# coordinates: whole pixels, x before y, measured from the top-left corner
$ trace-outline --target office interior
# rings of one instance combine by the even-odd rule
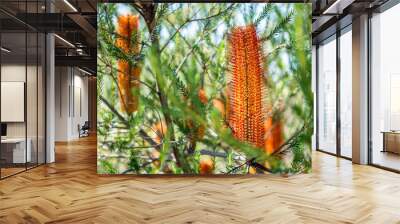
[[[400,47],[396,42],[400,37],[400,33],[394,28],[400,19],[400,5],[393,1],[379,1],[364,3],[357,2],[342,5],[342,14],[333,19],[334,23],[317,26],[318,22],[329,17],[329,14],[314,20],[313,41],[313,67],[315,82],[316,101],[315,106],[315,148],[319,151],[350,160],[356,163],[366,164],[396,172],[400,172],[400,122],[399,118],[400,106],[397,96],[400,92],[400,69],[396,55]],[[318,8],[335,1],[320,1]],[[356,142],[362,146],[351,146]],[[354,132],[361,136],[354,138]],[[357,111],[353,111],[353,106],[357,107]],[[353,122],[357,122],[357,126],[353,127]],[[352,102],[355,98],[358,102]]]
[[[0,58],[1,108],[0,180],[47,163],[55,162],[54,145],[58,142],[75,140],[87,134],[89,130],[93,133],[95,126],[96,83],[95,72],[95,41],[82,35],[85,31],[69,17],[59,12],[75,13],[76,8],[61,1],[31,0],[21,0],[16,1],[6,0],[0,2],[0,38],[1,54]],[[86,25],[95,24],[95,17],[92,13],[95,9],[96,4],[84,2],[76,6],[87,12],[88,21],[80,15],[75,15],[74,19],[79,20],[85,19]]]
[[[96,52],[97,4],[100,0],[0,0],[0,119],[1,133],[0,156],[0,223],[57,223],[61,222],[132,223],[215,223],[398,223],[400,219],[399,211],[400,137],[400,83],[399,42],[400,2],[396,0],[292,0],[291,2],[312,3],[312,76],[314,99],[313,169],[310,173],[290,176],[268,175],[221,177],[180,177],[106,176],[97,174],[96,134],[97,104]]]
[[[78,1],[71,4],[61,1],[47,1],[5,0],[0,3],[1,33],[1,126],[2,134],[1,155],[1,177],[3,178],[54,160],[54,142],[70,141],[80,137],[80,128],[88,126],[93,132],[96,127],[96,76],[96,45],[95,36],[96,18],[96,1]],[[400,172],[400,104],[396,97],[400,90],[400,71],[396,55],[400,47],[396,42],[400,34],[394,27],[400,19],[400,5],[393,1],[365,2],[353,2],[333,7],[341,10],[339,14],[324,12],[323,8],[330,10],[336,1],[313,1],[313,71],[315,99],[315,120],[314,149],[359,163],[371,165]],[[361,52],[365,54],[365,80],[360,87],[366,90],[363,108],[366,117],[363,121],[366,134],[360,141],[364,141],[366,148],[360,149],[353,145],[352,133],[359,130],[351,124],[361,114],[353,113],[352,107],[359,102],[351,102],[354,97],[354,57]],[[364,31],[357,27],[357,37],[354,37],[353,22],[358,18],[363,18]],[[353,53],[354,45],[359,39],[360,31],[367,42]],[[51,18],[43,16],[50,12],[57,14],[52,24],[45,24],[45,20]],[[354,154],[364,154],[364,160],[353,158]],[[60,12],[67,14],[62,16]]]

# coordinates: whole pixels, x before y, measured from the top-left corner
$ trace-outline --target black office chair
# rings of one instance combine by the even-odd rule
[[[82,126],[81,128],[79,124],[78,126],[79,136],[79,138],[84,137],[85,137],[89,136],[89,132],[90,126],[89,121],[85,121],[85,122]]]

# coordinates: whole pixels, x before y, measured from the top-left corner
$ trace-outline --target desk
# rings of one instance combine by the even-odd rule
[[[1,141],[2,159],[6,159],[6,163],[12,163],[17,164],[22,163],[31,162],[31,145],[32,143],[30,138],[28,138],[26,142],[28,143],[26,149],[27,149],[25,153],[25,138],[4,138],[6,139],[1,139]]]
[[[382,152],[390,152],[398,154],[400,154],[400,132],[398,131],[385,131],[380,133],[383,133],[383,148]]]

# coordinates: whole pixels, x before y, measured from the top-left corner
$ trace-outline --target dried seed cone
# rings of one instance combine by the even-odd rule
[[[235,27],[232,31],[230,39],[230,62],[232,74],[230,97],[229,103],[230,107],[229,118],[229,123],[234,135],[238,140],[250,143],[257,147],[264,148],[264,130],[263,121],[262,98],[262,75],[260,42],[257,36],[256,29],[254,25],[240,27]]]
[[[137,64],[134,65],[124,59],[118,59],[118,84],[120,89],[119,96],[121,108],[121,111],[125,112],[130,114],[138,110],[139,96],[140,81],[141,66]],[[124,53],[132,55],[133,54],[139,54],[140,50],[139,27],[139,16],[129,15],[118,16],[118,20],[117,31],[118,37],[116,42],[116,46],[121,49]]]

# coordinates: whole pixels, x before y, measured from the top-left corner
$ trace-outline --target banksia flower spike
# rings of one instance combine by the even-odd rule
[[[229,124],[236,139],[247,142],[259,148],[264,148],[264,127],[263,123],[262,92],[263,86],[262,79],[263,73],[261,63],[261,56],[260,41],[257,36],[255,25],[250,25],[246,26],[233,28],[230,38],[230,51],[231,81],[231,87],[229,103],[230,107]]]
[[[139,82],[141,70],[141,66],[125,60],[126,59],[118,59],[118,75],[119,95],[121,110],[129,114],[130,114],[138,110],[139,96]],[[117,34],[118,34],[116,45],[122,52],[126,54],[131,55],[139,54],[140,50],[139,27],[139,16],[129,15],[118,16]]]
[[[268,117],[265,123],[265,151],[267,154],[271,154],[275,152],[283,143],[284,142],[283,135],[283,126],[281,121],[280,118],[279,118],[272,116]]]

